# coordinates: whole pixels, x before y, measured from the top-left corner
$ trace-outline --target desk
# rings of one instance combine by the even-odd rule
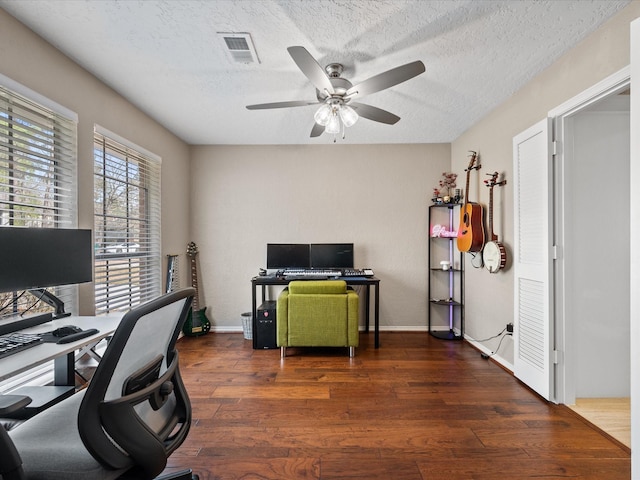
[[[0,381],[20,374],[49,361],[54,361],[54,385],[75,386],[75,352],[94,345],[103,339],[113,334],[122,317],[122,314],[113,316],[72,316],[59,319],[20,331],[26,333],[45,333],[65,325],[74,325],[84,329],[97,328],[100,332],[68,344],[44,343],[6,357],[0,361]]]
[[[365,303],[365,332],[369,332],[370,294],[370,290],[371,286],[375,287],[374,292],[374,327],[375,349],[379,348],[379,288],[380,280],[375,277],[338,277],[336,279],[345,281],[349,286],[361,285],[365,286],[366,296]],[[264,302],[266,298],[266,287],[272,285],[287,285],[291,281],[283,277],[271,276],[256,276],[251,279],[252,285],[252,307],[253,331],[256,332],[257,302],[256,289],[259,285],[262,290],[262,301]],[[254,334],[254,343],[256,338]]]

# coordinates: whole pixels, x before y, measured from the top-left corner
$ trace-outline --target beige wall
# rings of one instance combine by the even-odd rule
[[[468,162],[467,150],[476,150],[480,153],[482,168],[478,174],[472,174],[471,199],[488,205],[488,189],[480,185],[486,174],[495,171],[504,173],[508,182],[504,188],[495,191],[494,212],[497,235],[505,244],[510,254],[513,243],[513,216],[512,137],[546,117],[549,111],[629,64],[629,26],[631,21],[640,15],[640,2],[635,1],[551,66],[484,119],[476,124],[452,143],[452,170],[461,175]],[[513,277],[511,268],[496,274],[490,274],[485,270],[466,269],[466,333],[473,338],[480,339],[496,334],[509,322],[513,321]],[[512,342],[508,338],[499,353],[509,362],[513,362]],[[486,343],[490,348],[498,344]]]
[[[338,145],[324,146],[212,146],[192,147],[192,200],[191,221],[194,241],[198,244],[203,304],[209,306],[209,318],[219,330],[241,327],[240,314],[250,310],[251,302],[250,278],[258,273],[258,268],[266,266],[266,243],[328,243],[354,242],[356,267],[372,267],[381,280],[380,315],[381,329],[426,329],[427,253],[428,228],[427,217],[431,194],[443,172],[448,170],[450,159],[449,144],[352,146]]]
[[[162,157],[162,245],[164,253],[178,253],[184,250],[189,238],[189,219],[186,213],[189,209],[189,153],[187,145],[111,89],[106,86],[6,13],[0,9],[0,73],[78,114],[79,120],[78,130],[79,226],[83,228],[93,228],[93,128],[96,123]],[[84,314],[91,314],[94,308],[92,283],[81,286],[80,312]]]

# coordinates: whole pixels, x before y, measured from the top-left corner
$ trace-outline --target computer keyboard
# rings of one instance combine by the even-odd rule
[[[19,333],[10,333],[12,334],[0,335],[0,359],[19,352],[42,343],[42,339],[39,335]]]

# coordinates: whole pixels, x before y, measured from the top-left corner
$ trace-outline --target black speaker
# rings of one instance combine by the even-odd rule
[[[255,331],[253,332],[254,340],[254,349],[273,349],[278,348],[276,342],[276,301],[266,301],[258,307],[255,322]]]

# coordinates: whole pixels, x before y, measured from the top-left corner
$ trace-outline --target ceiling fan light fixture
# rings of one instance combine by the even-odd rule
[[[339,111],[340,117],[345,127],[350,127],[355,124],[359,117],[355,110],[351,107],[347,105],[342,105]]]
[[[315,122],[321,125],[326,127],[330,120],[333,114],[333,110],[331,106],[325,103],[326,104],[321,105],[314,115]]]
[[[326,133],[331,134],[338,134],[340,131],[340,120],[339,116],[335,113],[333,113],[330,118],[326,126],[325,131]]]

